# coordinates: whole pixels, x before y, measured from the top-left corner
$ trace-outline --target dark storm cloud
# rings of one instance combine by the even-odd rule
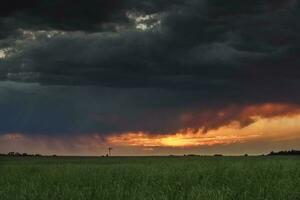
[[[216,0],[138,1],[133,0],[99,1],[49,1],[43,0],[17,4],[13,0],[1,7],[0,21],[1,31],[0,49],[7,49],[7,56],[0,60],[0,80],[18,82],[22,85],[36,83],[42,85],[35,95],[30,95],[20,92],[14,93],[5,89],[2,94],[7,96],[0,106],[4,111],[1,117],[5,125],[0,132],[56,133],[93,132],[111,133],[129,131],[164,132],[174,132],[184,128],[216,128],[239,118],[244,106],[269,102],[300,104],[299,61],[300,31],[299,18],[300,9],[297,0],[248,0],[242,1],[238,0],[220,1]],[[210,124],[207,120],[212,121],[227,105],[239,105],[224,121]],[[184,122],[181,117],[193,115],[190,122]],[[60,104],[56,104],[56,97],[62,97]],[[86,94],[90,87],[94,88],[91,94]],[[38,96],[44,90],[45,96]]]
[[[142,131],[156,133],[163,133],[174,132],[181,128],[180,117],[182,112],[186,112],[191,110],[192,106],[185,106],[185,103],[194,102],[190,92],[177,92],[165,90],[151,89],[119,89],[92,87],[79,87],[61,86],[57,87],[49,86],[40,86],[36,84],[28,84],[8,82],[3,82],[0,86],[1,90],[0,93],[1,97],[0,102],[1,113],[0,118],[1,124],[0,129],[0,133],[12,133],[41,134],[62,135],[99,133],[104,135],[111,133],[118,133],[130,131]],[[170,103],[170,99],[175,99],[171,102]]]
[[[157,12],[165,9],[173,5],[182,3],[181,1],[177,0],[170,3],[165,0],[157,2],[152,2],[133,0],[80,0],[76,1],[70,0],[31,0],[25,1],[13,0],[4,2],[1,4],[0,13],[0,28],[1,26],[0,38],[7,37],[15,33],[15,30],[20,28],[37,30],[44,29],[48,30],[52,29],[70,31],[84,31],[91,32],[107,30],[114,31],[114,23],[124,23],[128,25],[129,22],[126,16],[126,12],[129,10],[134,10],[141,11],[145,13]]]
[[[10,1],[7,1],[1,5],[0,13],[3,28],[17,28],[48,29],[75,30],[89,30],[100,29],[102,23],[113,20],[115,14],[119,20],[117,15],[123,6],[123,1],[119,0],[107,1],[103,0],[77,1],[66,0],[62,1],[58,0],[51,1],[45,0],[35,0],[23,1],[14,0]],[[4,36],[5,32],[1,34]]]

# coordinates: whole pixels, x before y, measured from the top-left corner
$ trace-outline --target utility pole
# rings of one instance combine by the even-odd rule
[[[111,156],[112,147],[109,147],[108,150],[108,156]]]

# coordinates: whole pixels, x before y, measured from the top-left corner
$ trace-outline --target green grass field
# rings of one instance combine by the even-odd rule
[[[96,199],[103,200],[133,199],[140,200],[175,200],[179,199],[186,200],[191,200],[195,199],[204,200],[214,199],[219,200],[240,200],[245,199],[264,200],[295,200],[300,199],[300,157],[165,157],[97,158],[16,158],[0,157],[0,200],[70,200]]]

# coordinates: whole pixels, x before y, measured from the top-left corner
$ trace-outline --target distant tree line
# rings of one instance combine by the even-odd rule
[[[284,151],[274,152],[275,151],[269,152],[271,153],[267,155],[269,156],[281,156],[296,155],[300,155],[300,151],[298,150],[291,150],[289,151]]]
[[[0,156],[15,157],[41,157],[44,155],[38,154],[32,154],[24,153],[14,152],[10,152],[6,154],[0,154]],[[54,157],[56,157],[56,155],[51,155]]]
[[[32,154],[24,153],[14,152],[10,152],[6,154],[0,153],[0,156],[5,157],[3,156],[12,157],[41,157],[44,155],[38,154]],[[300,150],[290,150],[288,151],[283,151],[275,152],[273,151],[266,155],[269,156],[284,156],[295,155],[300,156]],[[190,154],[185,154],[182,156],[187,157],[193,157],[200,156],[202,155]],[[212,156],[218,157],[222,157],[224,155],[220,154],[216,154]],[[178,156],[170,155],[168,156],[172,157],[176,157]],[[57,155],[52,155],[52,157],[57,157]],[[249,155],[247,154],[243,155],[246,157]]]

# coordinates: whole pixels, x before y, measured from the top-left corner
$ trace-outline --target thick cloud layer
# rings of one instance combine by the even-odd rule
[[[79,0],[75,1],[69,0],[30,0],[26,1],[12,0],[11,1],[3,2],[0,9],[0,26],[2,29],[0,36],[3,37],[7,37],[20,28],[37,30],[44,29],[48,30],[50,29],[70,31],[80,31],[95,32],[109,30],[114,32],[116,23],[128,25],[129,21],[126,15],[129,10],[134,10],[138,12],[148,13],[159,12],[169,8],[171,6],[184,3],[183,1],[176,0],[171,3],[166,0],[162,0],[153,2],[134,0]]]
[[[300,104],[299,62],[300,28],[298,21],[300,8],[297,0],[248,0],[244,1],[236,0],[223,1],[213,0],[140,1],[130,0],[109,0],[73,1],[65,0],[43,1],[31,0],[24,3],[10,1],[0,7],[0,65],[1,95],[5,97],[0,102],[0,118],[3,123],[0,132],[47,133],[51,134],[100,132],[104,134],[134,131],[157,132],[174,132],[186,128],[216,128],[235,120],[248,124],[252,116],[242,117],[244,107],[272,102],[286,105],[291,104],[293,109]],[[232,106],[237,106],[220,122],[214,120],[220,111]],[[181,120],[185,116],[189,116],[190,121]],[[261,116],[267,117],[261,109]]]

